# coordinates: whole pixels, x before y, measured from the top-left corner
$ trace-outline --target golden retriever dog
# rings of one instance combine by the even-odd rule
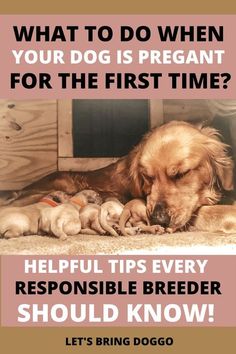
[[[227,153],[227,146],[222,143],[216,130],[208,127],[196,127],[188,123],[179,121],[173,121],[150,131],[130,153],[113,164],[100,170],[83,173],[79,172],[60,172],[54,173],[27,187],[21,194],[19,201],[26,202],[27,196],[31,196],[34,190],[62,190],[69,194],[73,194],[83,189],[91,188],[107,196],[113,196],[125,203],[133,198],[142,198],[146,200],[148,215],[152,224],[169,227],[173,230],[181,229],[188,224],[192,216],[202,206],[213,205],[219,202],[223,193],[233,189],[233,165],[232,160]]]
[[[119,224],[121,231],[122,235],[126,236],[130,235],[134,235],[137,231],[139,233],[142,232],[146,232],[156,234],[164,234],[164,228],[158,225],[151,225],[148,217],[147,208],[144,200],[140,199],[134,199],[126,203],[122,213],[120,217]],[[125,227],[129,223],[130,227]]]

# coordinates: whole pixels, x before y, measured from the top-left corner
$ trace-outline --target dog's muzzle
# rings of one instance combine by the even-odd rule
[[[166,203],[162,202],[157,204],[156,205],[150,219],[152,225],[159,225],[164,227],[168,227],[170,223],[170,217],[167,211],[167,207]]]

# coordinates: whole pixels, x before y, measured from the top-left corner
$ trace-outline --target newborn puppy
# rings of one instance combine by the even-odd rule
[[[215,232],[232,233],[236,233],[236,205],[230,205],[226,206],[218,205],[212,206],[204,206],[200,208],[191,223],[192,224],[189,229],[191,231],[200,231]]]
[[[96,202],[101,203],[101,199],[97,192],[90,190],[85,190],[78,193],[74,196],[66,203],[52,209],[50,208],[42,210],[41,214],[40,223],[40,230],[47,233],[55,236],[62,240],[66,240],[67,236],[71,236],[79,234],[81,229],[81,223],[80,216],[79,212],[82,207],[86,205],[90,202]]]
[[[106,202],[101,205],[101,206],[93,204],[89,204],[81,209],[80,214],[80,218],[82,226],[81,233],[88,234],[98,234],[103,235],[107,233],[114,236],[118,236],[118,233],[114,230],[113,226],[119,228],[118,222],[121,213],[123,209],[123,205],[115,198],[108,198]]]
[[[0,209],[0,235],[6,238],[11,238],[15,237],[28,235],[37,234],[39,230],[39,222],[42,209],[48,209],[56,206],[68,200],[69,196],[65,193],[60,191],[56,191],[49,194],[50,195],[45,196],[37,203],[30,205],[22,207],[5,207]]]
[[[80,192],[79,192],[73,196],[70,200],[70,202],[74,202],[72,203],[79,205],[77,206],[83,207],[88,204],[91,203],[98,204],[96,205],[101,205],[102,203],[102,199],[98,192],[93,191],[95,190],[86,189]]]
[[[119,231],[119,222],[120,216],[123,210],[124,206],[118,199],[114,198],[109,198],[109,200],[102,204],[101,207],[99,217],[100,223],[104,230],[107,231],[110,235],[114,236],[118,236],[118,234],[114,228],[114,227],[118,229]]]
[[[160,234],[164,233],[164,228],[158,225],[154,225],[150,226],[150,224],[147,213],[147,208],[145,202],[141,199],[133,199],[126,204],[124,208],[120,218],[119,223],[120,228],[123,235],[126,236],[134,234],[133,231],[136,231],[138,226],[139,231],[147,232],[156,234],[156,233]],[[131,226],[129,229],[125,227],[128,221]]]
[[[97,234],[103,235],[105,234],[105,230],[101,227],[99,219],[99,217],[101,206],[99,205],[93,204],[89,204],[85,206],[80,210],[81,229],[81,233],[84,234],[96,235]]]

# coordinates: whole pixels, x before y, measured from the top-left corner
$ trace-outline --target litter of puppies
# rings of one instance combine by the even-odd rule
[[[126,236],[143,233],[162,234],[166,230],[158,225],[150,225],[145,202],[140,199],[134,199],[124,205],[116,198],[108,198],[103,201],[100,195],[96,192],[92,190],[86,189],[72,196],[60,191],[56,191],[42,197],[38,203],[20,207],[12,207],[8,206],[0,208],[0,236],[8,239],[21,236],[34,235],[47,235],[56,237],[62,240],[66,240],[68,236],[74,236],[79,234],[119,236],[119,235]]]

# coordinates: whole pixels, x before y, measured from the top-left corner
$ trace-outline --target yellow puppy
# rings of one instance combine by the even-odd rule
[[[123,210],[124,206],[118,199],[114,198],[109,198],[111,199],[107,201],[101,205],[101,208],[99,218],[101,225],[108,233],[109,234],[113,236],[118,236],[118,234],[115,228],[119,230],[119,222],[120,216]]]
[[[58,192],[53,192],[48,195],[44,197],[37,203],[22,207],[4,207],[0,209],[0,236],[7,238],[12,238],[20,236],[31,235],[38,234],[39,230],[39,222],[42,209],[52,209],[56,206],[68,200],[68,195],[60,191],[56,191]]]
[[[137,231],[137,230],[145,232],[157,234],[157,233],[160,234],[164,233],[164,228],[158,225],[152,225],[151,227],[148,217],[147,212],[147,208],[145,202],[141,199],[133,199],[126,204],[120,217],[119,224],[122,234],[126,236],[131,235],[135,234],[134,233],[133,231]],[[131,227],[129,228],[125,228],[125,227],[128,222]]]
[[[79,212],[82,207],[86,205],[90,202],[101,202],[101,198],[95,191],[91,190],[83,190],[70,199],[67,203],[57,206],[59,207],[53,208],[43,209],[41,213],[40,224],[40,230],[47,233],[56,236],[62,240],[66,240],[67,236],[71,236],[79,234],[81,230],[81,225],[80,214]]]

